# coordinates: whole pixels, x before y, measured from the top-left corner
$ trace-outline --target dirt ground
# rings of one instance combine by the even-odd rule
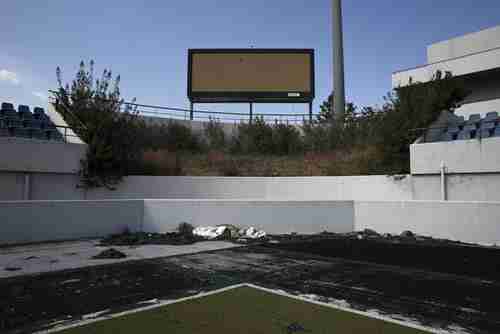
[[[45,328],[57,321],[64,322],[80,320],[87,314],[101,311],[114,312],[143,305],[145,301],[175,298],[243,282],[247,282],[296,294],[318,295],[320,300],[347,304],[356,309],[368,311],[375,309],[380,313],[395,317],[418,320],[421,324],[444,328],[462,327],[471,333],[500,333],[500,283],[498,270],[500,258],[498,249],[439,242],[434,243],[436,248],[424,247],[416,239],[405,241],[377,241],[355,237],[336,239],[336,236],[318,236],[311,238],[281,238],[280,243],[272,243],[156,259],[141,260],[40,274],[0,279],[0,332],[19,333]]]

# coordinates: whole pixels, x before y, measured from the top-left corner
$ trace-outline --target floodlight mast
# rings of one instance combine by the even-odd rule
[[[333,94],[334,92],[333,101],[333,110],[335,114],[332,120],[336,119],[343,120],[345,111],[345,99],[344,76],[344,63],[343,40],[342,11],[341,0],[332,0],[332,11],[333,45]]]

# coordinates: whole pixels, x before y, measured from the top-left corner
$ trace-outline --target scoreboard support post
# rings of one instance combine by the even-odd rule
[[[251,101],[249,104],[249,123],[252,124],[253,118],[253,104]]]

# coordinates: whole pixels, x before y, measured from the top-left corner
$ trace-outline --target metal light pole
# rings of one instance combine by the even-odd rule
[[[333,41],[333,86],[334,90],[333,105],[333,109],[335,113],[334,118],[342,119],[345,111],[345,99],[344,76],[344,66],[343,43],[342,13],[341,0],[332,0],[332,15]]]

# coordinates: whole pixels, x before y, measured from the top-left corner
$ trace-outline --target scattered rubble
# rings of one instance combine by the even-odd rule
[[[109,248],[92,257],[94,259],[117,259],[126,258],[127,256],[126,254],[117,250],[113,248]]]
[[[22,269],[23,268],[17,267],[13,267],[7,266],[9,267],[5,267],[4,270],[9,271],[18,271]]]
[[[191,234],[191,235],[182,234],[177,232],[163,233],[155,233],[137,232],[133,233],[129,232],[128,233],[114,234],[102,239],[100,243],[101,246],[134,246],[155,244],[166,245],[185,245],[192,244],[202,239]]]

